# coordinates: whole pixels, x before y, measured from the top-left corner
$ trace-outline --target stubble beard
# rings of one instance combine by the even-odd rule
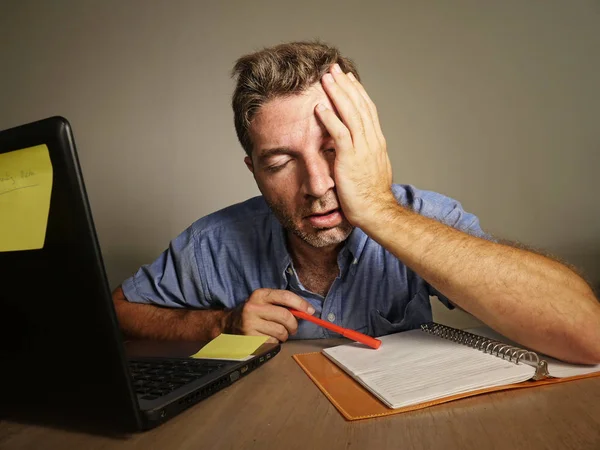
[[[346,240],[353,230],[353,226],[344,219],[338,226],[331,228],[313,228],[313,232],[302,231],[294,220],[292,215],[287,212],[285,206],[279,203],[266,200],[269,206],[285,230],[292,233],[306,243],[315,248],[320,248],[338,244]],[[326,203],[322,198],[312,203],[318,205],[321,209],[325,209]],[[300,217],[304,217],[306,214],[302,213]],[[310,208],[306,208],[309,215]]]

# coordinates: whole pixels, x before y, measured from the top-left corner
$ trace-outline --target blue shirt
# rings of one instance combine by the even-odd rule
[[[245,301],[256,289],[265,288],[290,290],[307,300],[316,310],[315,315],[336,324],[374,336],[412,329],[432,319],[429,295],[437,296],[446,306],[452,307],[448,300],[393,255],[356,227],[350,234],[338,256],[339,273],[325,298],[304,288],[297,275],[286,247],[285,232],[263,198],[259,196],[216,212],[198,220],[171,242],[169,247],[151,264],[143,266],[121,286],[128,301],[178,308],[231,308]],[[400,204],[420,214],[434,219],[475,236],[488,238],[480,228],[478,217],[464,211],[457,201],[437,193],[420,190],[408,185],[392,185],[394,195]],[[300,320],[297,334],[290,338],[315,338],[338,337],[338,335],[310,322]]]

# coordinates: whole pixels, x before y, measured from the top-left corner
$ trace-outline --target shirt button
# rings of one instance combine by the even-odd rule
[[[331,322],[334,322],[335,320],[335,314],[331,312],[327,315],[327,320]]]
[[[287,268],[287,273],[291,275],[293,274],[293,269],[290,267]]]

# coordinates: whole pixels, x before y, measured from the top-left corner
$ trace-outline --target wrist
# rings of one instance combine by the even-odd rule
[[[241,331],[241,312],[243,308],[244,303],[233,308],[224,310],[221,318],[220,319],[220,326],[221,332],[229,334],[243,334]]]
[[[188,312],[187,321],[188,334],[192,340],[203,341],[212,340],[222,333],[226,333],[226,326],[230,310],[193,310]]]
[[[216,312],[214,319],[213,324],[210,331],[210,338],[213,339],[220,335],[222,333],[228,333],[227,326],[228,319],[231,311],[225,310],[220,310]]]
[[[356,225],[368,235],[374,234],[378,230],[385,224],[396,218],[399,211],[403,210],[391,192],[389,192],[373,201],[371,206],[367,212]]]

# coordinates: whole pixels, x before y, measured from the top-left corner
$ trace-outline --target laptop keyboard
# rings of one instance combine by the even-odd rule
[[[141,399],[148,400],[153,400],[169,393],[180,387],[219,369],[225,365],[217,361],[199,360],[159,360],[155,361],[147,360],[129,360],[129,366],[132,376],[134,388],[137,394],[142,395]]]

